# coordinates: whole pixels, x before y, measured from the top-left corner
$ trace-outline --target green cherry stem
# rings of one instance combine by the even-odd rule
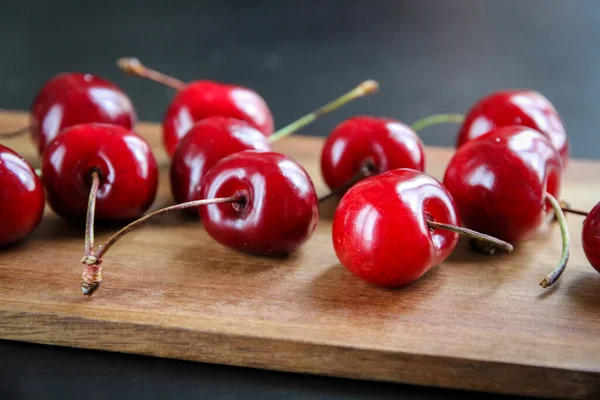
[[[147,67],[141,63],[139,59],[130,57],[124,57],[118,59],[116,62],[118,67],[123,71],[131,75],[143,78],[145,78],[172,88],[179,91],[185,88],[186,83],[178,79]]]
[[[373,80],[366,80],[350,91],[318,109],[306,115],[291,123],[269,136],[269,140],[271,143],[279,140],[307,126],[321,116],[335,110],[352,101],[367,95],[377,93],[379,89],[379,84]]]
[[[545,195],[545,200],[548,201],[553,208],[561,231],[562,241],[562,253],[561,258],[556,268],[545,277],[540,283],[543,288],[548,288],[554,284],[560,277],[566,268],[568,262],[570,251],[570,236],[567,224],[567,221],[560,204],[556,198],[547,192]]]
[[[428,127],[440,124],[450,123],[454,123],[461,124],[464,120],[464,116],[461,114],[435,114],[418,120],[411,125],[411,129],[415,132],[418,132]]]

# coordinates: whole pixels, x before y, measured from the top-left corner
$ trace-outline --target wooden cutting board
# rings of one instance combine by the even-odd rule
[[[322,218],[315,234],[301,250],[285,259],[267,259],[239,253],[211,241],[198,222],[174,214],[148,224],[117,244],[104,259],[104,284],[91,299],[82,296],[79,289],[84,226],[71,227],[47,210],[42,224],[24,244],[0,253],[0,338],[12,340],[113,351],[260,368],[494,392],[566,398],[600,398],[600,275],[589,266],[580,246],[581,216],[568,216],[573,246],[570,264],[558,285],[547,291],[537,285],[559,258],[561,240],[558,226],[551,226],[510,254],[488,257],[470,253],[463,241],[452,257],[410,286],[394,290],[371,287],[351,275],[337,261],[331,243],[331,219],[335,204],[322,206]],[[600,162],[574,160],[566,173],[563,197],[578,208],[589,209],[600,199]],[[322,139],[293,136],[276,144],[276,149],[297,159],[310,173],[320,194],[326,193],[318,167]],[[153,144],[162,169],[160,194],[153,208],[170,204],[167,158],[162,148],[159,126],[141,123],[138,130]],[[427,150],[428,172],[440,179],[452,150],[431,147]],[[40,165],[28,137],[2,141],[36,166]],[[24,113],[4,112],[0,114],[0,131],[12,130],[28,123]],[[97,242],[106,239],[116,226],[97,233]]]

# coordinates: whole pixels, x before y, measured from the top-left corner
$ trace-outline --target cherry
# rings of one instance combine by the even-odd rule
[[[221,160],[207,173],[202,182],[201,197],[205,199],[230,196],[234,193],[241,193],[245,197],[242,204],[233,204],[210,205],[200,209],[200,216],[204,227],[209,235],[222,244],[238,250],[258,254],[274,255],[290,253],[295,250],[308,239],[315,229],[319,217],[316,192],[310,177],[302,167],[292,159],[279,153],[271,152],[244,151],[236,153]]]
[[[97,208],[96,213],[99,219],[108,220],[126,220],[137,218],[153,203],[157,191],[158,177],[157,164],[148,144],[145,140],[133,132],[121,126],[95,123],[89,123],[74,126],[66,129],[47,147],[43,154],[42,165],[42,175],[50,207],[62,218],[76,220],[85,219],[93,172],[97,172],[100,183],[97,195]]]
[[[508,241],[523,241],[536,232],[545,219],[547,209],[544,198],[546,191],[556,198],[560,190],[562,167],[560,157],[551,144],[538,132],[530,128],[515,126],[498,128],[466,144],[458,150],[450,161],[445,174],[444,183],[454,197],[462,220],[468,227],[488,233]]]
[[[40,180],[31,166],[15,152],[4,146],[0,145],[0,247],[12,245],[26,238],[39,224],[43,214],[45,201],[42,185]]]
[[[173,197],[177,203],[181,203],[198,199],[201,181],[205,174],[219,161],[229,155],[245,150],[270,151],[271,146],[267,138],[259,131],[247,122],[227,117],[216,116],[206,118],[195,124],[181,141],[173,155],[170,172],[170,180]]]
[[[351,101],[366,95],[374,93],[378,90],[378,84],[373,81],[365,81],[350,91],[318,109],[280,129],[268,138],[247,122],[229,117],[215,116],[206,118],[196,123],[181,141],[173,155],[170,172],[171,186],[174,198],[179,203],[198,199],[200,183],[205,173],[221,159],[234,153],[245,150],[271,151],[271,144],[308,125],[319,117],[332,111]]]
[[[538,130],[548,137],[561,156],[564,167],[569,161],[569,141],[559,114],[547,98],[535,91],[527,90],[507,90],[493,93],[478,101],[469,111],[459,132],[457,140],[457,149],[471,140],[499,127],[513,125],[519,125],[528,127]]]
[[[95,250],[93,241],[94,201],[99,179],[94,179],[90,192],[86,234],[85,255],[82,260],[84,266],[81,287],[84,295],[92,295],[101,284],[101,265],[103,255],[120,239],[130,231],[151,219],[175,210],[190,209],[199,209],[205,230],[219,242],[236,250],[265,255],[283,255],[295,250],[310,237],[316,226],[318,219],[317,197],[312,181],[304,169],[292,159],[279,153],[269,152],[242,151],[220,160],[204,177],[201,191],[203,199],[170,206],[150,213],[124,227]]]
[[[582,233],[582,243],[585,255],[592,266],[600,273],[600,201],[588,214],[584,221]]]
[[[401,122],[391,119],[366,116],[356,116],[345,121],[338,125],[327,138],[321,156],[321,170],[324,179],[329,188],[335,191],[343,191],[358,180],[367,176],[385,172],[392,169],[401,168],[409,168],[423,172],[425,165],[425,158],[422,142],[413,130]]]
[[[409,169],[396,169],[363,180],[348,190],[342,198],[334,215],[332,234],[334,249],[341,264],[361,279],[378,286],[391,287],[405,285],[415,281],[434,266],[439,264],[451,254],[458,242],[458,232],[493,242],[496,246],[512,251],[511,245],[472,231],[458,227],[459,221],[452,196],[439,182],[430,176],[418,171]]]
[[[92,122],[116,124],[131,129],[136,123],[136,112],[130,100],[122,90],[112,83],[95,75],[79,73],[61,73],[52,78],[40,89],[33,102],[31,109],[31,121],[30,126],[4,136],[12,136],[22,132],[30,131],[40,154],[42,153],[47,144],[53,140],[62,129],[78,124]]]
[[[245,87],[204,80],[195,81],[186,84],[181,81],[145,67],[136,58],[123,58],[118,60],[119,67],[128,73],[153,80],[176,89],[178,92],[170,104],[163,119],[163,137],[165,146],[169,156],[173,154],[179,141],[183,138],[195,122],[210,116],[226,116],[246,121],[268,137],[273,131],[273,117],[265,101],[255,92]]]
[[[443,183],[453,196],[461,218],[465,226],[497,237],[510,242],[522,241],[533,235],[547,219],[547,212],[553,208],[560,222],[564,240],[562,264],[568,254],[568,239],[562,211],[555,198],[559,194],[563,169],[560,155],[549,140],[538,131],[522,126],[508,126],[495,129],[461,146],[448,164]]]

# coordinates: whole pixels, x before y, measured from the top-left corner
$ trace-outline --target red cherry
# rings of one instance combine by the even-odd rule
[[[236,153],[221,160],[206,174],[202,181],[201,198],[207,199],[231,196],[237,193],[244,196],[243,203],[223,204],[215,204],[200,208],[200,216],[205,229],[218,242],[234,249],[257,254],[273,255],[290,253],[295,250],[309,238],[315,229],[319,217],[316,191],[310,178],[302,167],[292,159],[279,153],[269,152],[245,151]]]
[[[538,230],[545,220],[548,207],[545,200],[546,192],[555,197],[559,194],[563,168],[560,156],[549,140],[537,131],[521,126],[500,127],[466,144],[459,149],[449,163],[444,178],[444,184],[453,196],[462,221],[467,227],[484,232],[510,242],[525,240]]]
[[[164,143],[168,153],[172,156],[179,141],[184,137],[195,122],[211,116],[226,116],[246,121],[268,137],[273,131],[273,118],[265,102],[256,92],[240,86],[230,85],[209,81],[196,81],[189,84],[177,94],[169,106],[163,119]]]
[[[398,168],[408,168],[420,171],[424,170],[425,159],[423,145],[418,136],[406,125],[393,119],[364,116],[357,116],[340,123],[327,138],[321,156],[321,172],[326,183],[333,191],[348,184],[366,165],[370,170],[366,173],[374,174],[381,173]]]
[[[377,92],[378,84],[373,81],[364,81],[355,88],[320,108],[280,129],[268,138],[253,127],[248,122],[226,117],[208,117],[196,123],[188,132],[179,144],[176,151],[173,155],[170,174],[171,186],[175,200],[179,203],[198,199],[200,183],[205,173],[221,159],[234,153],[245,150],[269,151],[271,147],[270,143],[280,139],[304,127],[319,117],[328,113],[353,100]]]
[[[64,72],[54,76],[44,84],[38,92],[31,107],[31,112],[33,120],[43,115],[52,104],[55,96],[66,90],[70,90],[91,85],[96,86],[113,87],[113,84],[97,76],[91,74],[68,72]]]
[[[587,258],[591,265],[600,273],[600,203],[598,203],[588,214],[584,221],[582,233],[582,242],[584,251]]]
[[[88,74],[65,74],[45,85],[36,98],[32,107],[31,122],[32,135],[41,155],[47,145],[65,128],[84,123],[102,123],[119,125],[130,130],[136,123],[136,112],[130,100],[124,92],[112,83],[101,78]]]
[[[274,124],[272,115],[265,101],[256,92],[244,87],[205,80],[196,81],[186,84],[179,80],[148,68],[141,64],[139,60],[132,58],[123,58],[116,61],[120,68],[129,73],[138,76],[147,78],[174,88],[178,91],[168,108],[163,120],[163,139],[168,154],[172,156],[179,142],[193,126],[195,122],[211,116],[224,116],[246,121],[267,136],[273,133]]]
[[[199,209],[206,231],[220,243],[241,251],[269,255],[283,255],[295,250],[308,239],[315,229],[318,218],[317,196],[313,184],[305,170],[291,158],[277,153],[249,151],[236,153],[219,161],[203,179],[202,200],[196,200],[159,209],[132,222],[120,230],[95,250],[93,240],[94,236],[93,217],[99,180],[96,172],[92,172],[93,178],[89,198],[88,218],[86,222],[86,232],[85,255],[81,261],[84,265],[81,284],[82,294],[90,296],[98,289],[102,281],[101,270],[102,257],[114,244],[129,232],[147,221],[172,211],[186,209]]]
[[[220,160],[232,154],[245,150],[269,151],[271,146],[267,138],[247,122],[231,118],[214,116],[204,119],[194,125],[182,140],[173,155],[170,172],[171,189],[176,202],[180,203],[199,199],[200,183],[205,174]]]
[[[158,177],[157,163],[146,141],[132,131],[116,125],[90,123],[78,125],[65,129],[44,151],[42,162],[42,174],[48,197],[49,206],[60,216],[66,219],[85,219],[91,183],[91,173],[97,171],[100,178],[100,184],[97,196],[96,214],[99,219],[110,220],[126,220],[136,218],[149,208],[153,202],[157,191]]]
[[[31,166],[15,152],[4,146],[0,145],[0,247],[12,245],[26,238],[39,224],[43,214],[45,201],[42,185],[40,180]]]
[[[452,198],[445,188],[435,179],[423,173],[408,169],[397,169],[366,179],[352,187],[342,198],[334,215],[332,235],[335,252],[342,265],[362,279],[372,284],[389,287],[404,285],[413,282],[450,255],[458,241],[458,233],[440,229],[431,230],[428,224],[428,220],[454,225],[459,224]]]
[[[511,125],[519,125],[528,127],[538,130],[548,137],[561,156],[564,166],[569,161],[569,141],[559,114],[547,98],[539,93],[531,90],[507,90],[493,93],[478,101],[469,111],[459,132],[457,140],[457,148],[474,139],[496,128]]]

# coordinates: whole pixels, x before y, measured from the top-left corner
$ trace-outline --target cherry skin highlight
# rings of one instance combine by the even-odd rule
[[[407,169],[396,169],[366,179],[356,184],[342,197],[334,216],[332,234],[334,249],[341,264],[358,277],[371,284],[387,287],[396,287],[411,283],[448,257],[458,243],[458,233],[440,229],[431,230],[427,223],[428,219],[447,224],[458,225],[459,221],[451,195],[439,182],[430,176],[418,171]]]
[[[232,196],[238,193],[244,194],[244,202],[233,204],[213,204],[199,208],[200,218],[208,234],[221,244],[240,251],[265,255],[282,255],[292,252],[302,245],[313,233],[319,218],[317,195],[311,179],[304,169],[293,159],[278,153],[247,150],[233,154],[219,161],[202,179],[201,199],[207,199]]]
[[[163,120],[164,144],[169,155],[173,155],[177,145],[196,122],[211,116],[219,116],[230,117],[245,121],[252,125],[266,136],[273,133],[274,125],[272,115],[265,101],[255,92],[247,88],[210,81],[196,81],[188,84],[180,91],[176,95],[169,106]]]
[[[25,239],[40,223],[44,210],[45,200],[42,183],[31,166],[15,152],[4,146],[0,145],[0,247],[10,246]]]
[[[560,155],[549,140],[539,132],[530,128],[519,126],[508,126],[496,129],[460,147],[449,163],[443,182],[454,198],[461,218],[466,227],[491,235],[510,242],[515,242],[527,239],[536,232],[545,220],[550,207],[545,200],[546,191],[556,198],[560,191],[563,168]]]
[[[600,203],[598,203],[588,214],[584,221],[582,233],[582,243],[585,255],[592,266],[600,273]]]
[[[271,145],[263,134],[247,122],[228,117],[219,117],[215,116],[203,119],[195,124],[181,141],[173,155],[170,172],[170,180],[173,197],[177,203],[181,203],[200,199],[200,183],[205,174],[220,160],[232,154],[246,150],[271,151]]]
[[[42,174],[49,205],[61,217],[70,220],[85,220],[91,184],[91,174],[95,171],[99,172],[100,182],[96,205],[96,218],[102,220],[129,220],[138,217],[146,211],[154,201],[158,183],[158,170],[156,161],[147,142],[135,133],[123,127],[116,125],[91,123],[78,125],[66,129],[44,150],[42,162]]]
[[[458,134],[457,143],[457,149],[471,140],[499,127],[514,125],[519,125],[528,127],[538,130],[548,137],[561,156],[564,166],[567,165],[570,155],[570,149],[569,140],[559,114],[549,100],[536,91],[526,90],[508,90],[493,93],[478,101],[468,112]]]
[[[31,113],[32,136],[40,154],[44,149],[59,133],[62,129],[79,124],[93,122],[120,125],[130,130],[135,124],[137,119],[135,110],[130,100],[124,92],[111,82],[90,74],[70,73],[60,74],[52,79],[40,90],[33,103]]]
[[[346,184],[358,173],[365,163],[370,163],[371,174],[382,173],[392,169],[401,168],[409,168],[423,172],[425,165],[425,159],[423,145],[418,136],[407,125],[392,119],[367,116],[356,116],[345,121],[338,125],[327,138],[321,156],[321,170],[323,178],[330,189],[335,190]]]

